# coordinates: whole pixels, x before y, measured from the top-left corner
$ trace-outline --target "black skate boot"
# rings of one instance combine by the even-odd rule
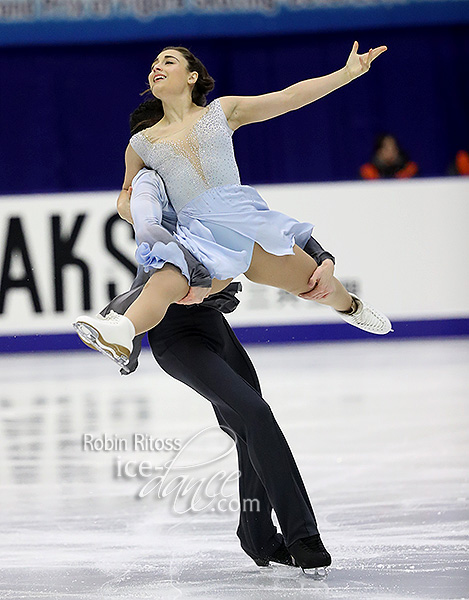
[[[331,557],[325,548],[319,534],[301,539],[288,546],[287,550],[292,556],[297,566],[301,567],[305,575],[314,579],[324,579],[327,575],[326,567],[330,566],[332,561]]]
[[[279,564],[296,567],[297,565],[295,564],[293,559],[285,544],[283,542],[276,551],[274,551],[269,557],[265,558],[257,557],[246,551],[245,552],[253,559],[257,566],[262,567],[269,567],[271,562],[279,563]]]

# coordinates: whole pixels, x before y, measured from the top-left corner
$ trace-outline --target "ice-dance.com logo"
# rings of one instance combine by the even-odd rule
[[[164,440],[141,434],[134,434],[130,440],[103,434],[97,438],[85,433],[82,438],[83,451],[106,452],[147,451],[171,451],[175,454],[162,464],[156,465],[150,460],[138,460],[125,458],[119,454],[113,461],[113,475],[115,479],[137,480],[143,483],[135,495],[139,499],[151,496],[157,499],[172,498],[172,509],[179,514],[194,512],[216,512],[223,513],[231,511],[260,512],[260,501],[255,498],[242,498],[241,502],[237,499],[236,484],[241,475],[239,470],[230,472],[220,469],[214,472],[213,467],[236,449],[236,434],[223,426],[224,431],[231,432],[228,449],[202,459],[193,458],[207,453],[207,448],[212,448],[206,437],[215,430],[219,433],[219,428],[214,426],[205,429],[195,434],[184,443],[178,439],[168,439]]]

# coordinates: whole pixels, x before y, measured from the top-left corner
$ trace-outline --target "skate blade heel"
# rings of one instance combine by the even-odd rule
[[[258,558],[253,558],[254,561],[256,565],[260,568],[272,568],[268,559]]]
[[[273,565],[269,563],[265,564],[258,564],[256,563],[259,569],[264,572],[273,570]]]
[[[318,581],[324,580],[328,577],[328,572],[327,567],[305,568],[301,567],[303,572],[306,577]]]
[[[90,348],[96,350],[114,361],[121,367],[125,367],[129,361],[129,356],[123,348],[116,344],[110,344],[105,341],[97,330],[90,325],[79,321],[72,324],[81,340]]]
[[[254,558],[254,561],[261,571],[265,572],[269,571],[273,571],[279,568],[281,569],[288,568],[296,568],[297,565],[291,564],[286,564],[275,561],[271,561],[267,559],[259,559],[259,561]]]

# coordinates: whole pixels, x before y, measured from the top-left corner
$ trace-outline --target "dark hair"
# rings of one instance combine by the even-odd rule
[[[199,106],[205,106],[207,102],[206,95],[214,88],[215,82],[201,61],[196,57],[186,47],[172,46],[168,46],[161,51],[171,50],[176,50],[187,60],[187,67],[190,72],[196,71],[199,74],[197,80],[192,90],[192,101]],[[153,98],[140,104],[130,117],[130,127],[132,135],[143,129],[151,126],[159,121],[164,115],[161,99]],[[151,92],[151,88],[147,88],[141,95]]]
[[[130,126],[131,135],[133,135],[144,129],[151,126],[157,122],[162,118],[162,114],[160,114],[162,110],[161,103],[162,102],[155,98],[146,101],[142,103],[131,113],[129,122]]]

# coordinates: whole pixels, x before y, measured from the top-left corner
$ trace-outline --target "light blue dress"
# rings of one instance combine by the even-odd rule
[[[152,140],[150,128],[141,131],[131,137],[130,144],[148,168],[153,169],[162,177],[169,199],[177,214],[177,223],[174,237],[206,267],[213,278],[222,279],[233,278],[248,270],[255,241],[267,252],[276,255],[292,255],[294,243],[303,248],[311,235],[313,224],[298,221],[280,212],[270,210],[266,203],[254,188],[241,184],[232,142],[233,132],[229,126],[219,100],[215,99],[207,106],[206,111],[191,128],[183,131],[178,139],[166,140]],[[143,241],[139,246],[136,254],[138,262],[146,268],[160,268],[166,261],[173,262],[167,255],[160,257],[162,245],[157,243],[152,247]]]

